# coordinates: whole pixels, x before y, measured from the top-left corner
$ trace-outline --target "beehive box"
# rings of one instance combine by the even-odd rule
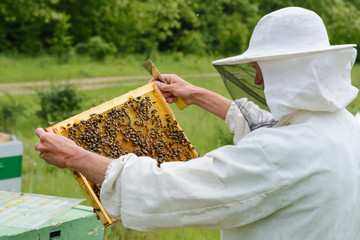
[[[0,191],[10,191],[21,192],[21,183],[22,167],[23,147],[23,143],[16,139],[16,137],[7,135],[8,139],[2,143],[0,140]]]
[[[0,240],[76,240],[83,239],[90,240],[100,240],[104,239],[104,230],[101,224],[96,219],[91,207],[79,205],[77,205],[35,228],[12,227],[0,225]],[[28,202],[24,201],[23,205],[26,206]],[[41,213],[35,213],[33,215],[38,215]]]
[[[127,153],[133,153],[139,156],[150,156],[157,160],[159,168],[162,163],[168,161],[186,161],[198,157],[196,150],[191,144],[176,120],[174,114],[159,90],[154,83],[150,83],[121,96],[113,99],[89,110],[47,128],[47,130],[51,129],[56,133],[67,137],[73,140],[80,146],[87,150],[115,159]],[[98,185],[78,172],[74,171],[72,172],[79,183],[102,223],[105,227],[111,224],[114,220],[110,219],[103,207],[100,201],[99,196],[101,186]]]

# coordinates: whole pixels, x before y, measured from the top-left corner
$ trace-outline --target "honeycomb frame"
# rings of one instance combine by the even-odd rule
[[[90,109],[47,128],[47,131],[51,129],[55,133],[59,135],[65,136],[73,140],[80,146],[87,150],[115,159],[122,155],[129,153],[134,153],[139,156],[149,156],[155,158],[158,162],[159,168],[162,162],[171,161],[186,161],[195,158],[199,156],[187,137],[176,120],[172,110],[155,83],[150,83]],[[88,179],[79,172],[71,170],[73,174],[86,196],[104,227],[111,225],[115,220],[110,218],[101,204],[99,195],[101,186]]]

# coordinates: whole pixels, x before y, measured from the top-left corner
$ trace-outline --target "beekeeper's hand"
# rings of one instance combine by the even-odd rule
[[[62,136],[56,134],[51,131],[47,132],[41,128],[37,128],[34,133],[40,138],[40,142],[35,145],[34,149],[40,152],[39,156],[49,164],[53,165],[59,168],[69,168],[78,171],[82,173],[89,178],[98,183],[102,183],[104,179],[108,164],[113,160],[88,151],[84,149],[79,146],[74,142],[66,137]]]
[[[165,98],[168,103],[172,103],[176,101],[178,97],[183,99],[186,104],[191,105],[189,104],[194,104],[194,100],[193,98],[194,94],[198,91],[199,88],[189,83],[178,76],[174,74],[162,74],[162,77],[166,80],[168,84],[157,81],[157,85],[162,92]],[[151,79],[150,81],[156,81],[155,79]]]
[[[80,155],[81,151],[78,146],[74,142],[67,138],[59,135],[57,135],[52,132],[45,132],[43,128],[39,128],[35,130],[35,134],[39,137],[40,140],[41,141],[34,146],[35,150],[40,152],[39,156],[46,161],[46,162],[59,168],[67,168],[71,165],[70,161],[76,156]]]
[[[189,105],[194,104],[199,106],[223,119],[225,119],[227,112],[231,105],[232,101],[218,94],[202,88],[193,85],[184,80],[178,76],[174,74],[162,74],[163,78],[167,81],[168,84],[160,82],[156,82],[158,87],[162,92],[165,98],[168,103],[172,103],[176,101],[177,97],[182,98],[185,103]],[[149,81],[156,81],[154,78]]]

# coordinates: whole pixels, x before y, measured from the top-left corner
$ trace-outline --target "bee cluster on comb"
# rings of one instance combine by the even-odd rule
[[[185,161],[195,157],[190,152],[193,148],[190,143],[174,118],[168,114],[161,115],[156,108],[156,101],[152,101],[150,96],[140,96],[135,98],[130,98],[123,104],[116,106],[105,112],[100,114],[94,113],[86,120],[81,120],[72,124],[68,123],[66,127],[61,127],[61,135],[68,137],[85,149],[114,159],[131,152],[139,156],[150,156],[156,159],[160,165],[163,161]]]

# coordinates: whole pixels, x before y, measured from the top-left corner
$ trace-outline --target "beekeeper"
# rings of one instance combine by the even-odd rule
[[[36,133],[42,141],[34,147],[48,163],[77,170],[98,182],[102,183],[101,200],[107,212],[113,217],[121,220],[126,227],[142,231],[154,231],[188,227],[221,230],[222,239],[308,239],[360,239],[360,125],[345,108],[357,95],[358,90],[351,85],[350,73],[356,56],[355,45],[330,45],[325,27],[320,17],[311,11],[295,7],[291,7],[276,11],[263,17],[257,25],[252,35],[248,50],[241,55],[213,62],[232,95],[237,92],[246,93],[253,102],[244,98],[232,102],[216,94],[190,84],[175,75],[164,75],[170,85],[158,84],[169,102],[175,101],[177,96],[182,98],[186,103],[198,105],[225,119],[230,131],[234,133],[234,144],[216,149],[199,158],[185,162],[167,162],[158,167],[156,161],[148,157],[137,157],[132,153],[113,160],[85,151],[66,138],[37,129]],[[249,72],[244,66],[250,62],[257,72],[251,86],[236,69]],[[269,107],[270,112],[260,109],[254,102]],[[265,98],[260,94],[263,90]]]

